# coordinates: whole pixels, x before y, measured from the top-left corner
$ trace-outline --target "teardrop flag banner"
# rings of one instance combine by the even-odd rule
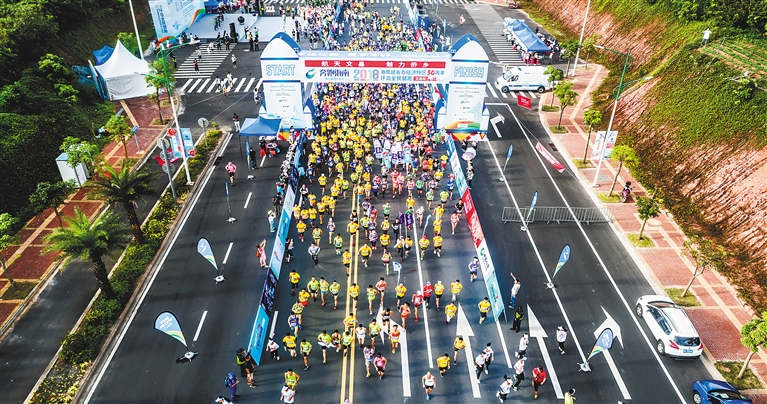
[[[587,359],[587,361],[593,357],[606,350],[610,349],[612,345],[614,334],[613,336],[613,331],[609,328],[605,328],[599,336],[595,342],[593,347]]]
[[[218,267],[209,242],[206,238],[203,237],[198,240],[197,248],[197,252],[213,265],[218,274]]]
[[[172,337],[182,343],[187,348],[187,344],[179,323],[175,315],[170,312],[165,311],[158,315],[155,321],[155,329],[156,329]]]
[[[509,149],[508,149],[503,171],[505,171],[505,170],[510,159],[512,155],[513,151],[513,144],[510,144]]]
[[[566,244],[563,248],[560,254],[554,273],[552,277],[553,279],[556,275],[569,259],[570,255],[570,248],[569,244]]]
[[[528,223],[532,214],[537,203],[538,196],[538,192],[536,191],[533,196],[528,212],[525,219],[525,223]]]

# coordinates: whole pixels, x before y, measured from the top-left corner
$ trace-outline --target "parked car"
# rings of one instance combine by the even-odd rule
[[[697,404],[749,404],[753,401],[744,396],[734,387],[728,382],[716,380],[699,380],[692,383],[693,401]]]
[[[644,318],[656,341],[656,349],[659,354],[679,359],[698,359],[702,353],[703,346],[697,331],[683,309],[666,296],[650,295],[640,296],[637,301],[635,313],[638,317]]]

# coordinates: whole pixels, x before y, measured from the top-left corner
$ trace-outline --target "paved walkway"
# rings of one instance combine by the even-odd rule
[[[743,324],[753,318],[755,312],[741,304],[734,289],[727,282],[725,278],[714,271],[707,271],[693,282],[691,291],[700,302],[700,306],[688,308],[687,312],[703,340],[706,352],[714,361],[743,361],[750,351],[741,345],[739,331]],[[667,211],[655,218],[648,220],[644,233],[654,241],[655,248],[635,248],[640,265],[664,288],[685,288],[694,271],[694,266],[687,257],[682,257],[684,234]],[[566,109],[562,123],[569,133],[551,135],[559,150],[568,162],[582,158],[586,144],[587,134],[583,121],[583,111],[590,106],[590,95],[607,75],[609,71],[601,66],[591,64],[588,69],[580,68],[574,80],[574,90],[581,95],[576,106]],[[638,233],[642,223],[637,214],[635,205],[631,199],[628,203],[607,203],[603,204],[614,214],[616,227],[623,233]],[[618,164],[605,160],[599,175],[599,188],[591,188],[596,172],[595,167],[578,170],[578,174],[585,188],[594,192],[607,192],[617,171]],[[763,382],[767,380],[767,353],[763,348],[751,361],[751,369],[757,373]],[[616,185],[618,192],[626,181],[631,181],[636,195],[647,195],[647,191],[623,167]],[[558,125],[559,112],[550,113],[540,112],[542,121],[549,127]],[[767,390],[748,392],[755,403],[767,403]],[[550,104],[552,95],[549,91],[540,104]],[[595,135],[592,133],[589,154],[593,148]],[[605,129],[610,116],[605,116],[603,120]]]

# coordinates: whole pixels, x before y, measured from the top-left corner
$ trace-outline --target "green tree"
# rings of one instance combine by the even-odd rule
[[[147,100],[153,103],[157,106],[160,122],[162,124],[164,124],[164,119],[162,114],[161,105],[161,100],[159,96],[159,94],[157,91],[155,93],[149,94],[148,93]]]
[[[638,236],[638,240],[641,240],[646,223],[648,219],[657,217],[660,213],[660,205],[662,200],[651,197],[638,196],[635,200],[637,209],[638,216],[643,222]]]
[[[561,81],[564,77],[564,72],[552,65],[548,65],[544,71],[544,75],[546,75],[548,79],[547,79],[549,83],[553,86],[555,82]],[[555,97],[553,95],[551,105],[553,107]]]
[[[141,58],[140,52],[136,38],[135,34],[132,32],[118,32],[118,39],[123,45],[128,50],[134,55]]]
[[[45,237],[45,241],[50,244],[43,249],[43,253],[58,251],[62,253],[59,259],[67,263],[78,258],[92,262],[92,270],[100,288],[106,299],[115,299],[116,295],[109,280],[106,266],[103,261],[103,257],[125,246],[128,241],[129,228],[123,224],[115,213],[110,210],[106,212],[91,223],[88,217],[76,206],[74,216],[63,219],[69,226],[56,228],[52,233]]]
[[[109,119],[109,120],[104,126],[105,129],[113,139],[122,145],[126,159],[128,158],[127,143],[130,139],[132,134],[131,130],[132,128],[124,115],[115,115]]]
[[[60,151],[67,153],[67,164],[74,169],[80,164],[85,164],[87,172],[91,172],[96,157],[100,151],[99,146],[72,136],[68,136],[64,140],[60,147]],[[78,175],[77,178],[78,185],[82,186]]]
[[[763,347],[767,348],[767,312],[762,312],[761,318],[752,319],[748,323],[744,324],[740,331],[741,337],[741,342],[743,346],[749,348],[750,351],[737,378],[741,378],[743,375],[753,355],[758,352],[759,348]]]
[[[145,197],[157,194],[150,185],[155,173],[148,170],[147,165],[132,171],[125,161],[122,166],[119,172],[107,165],[105,169],[108,179],[95,181],[97,188],[93,193],[98,197],[104,199],[111,204],[120,204],[125,209],[134,235],[138,243],[143,244],[145,240],[135,208],[139,201],[145,201]]]
[[[13,288],[15,289],[16,285],[8,270],[6,263],[1,253],[6,248],[17,243],[19,237],[15,234],[14,227],[19,220],[8,213],[2,213],[0,216],[0,263],[2,266],[3,272]]]
[[[685,297],[693,282],[696,278],[704,273],[706,269],[721,267],[728,254],[721,245],[717,245],[714,241],[703,238],[697,235],[693,235],[683,242],[684,252],[681,256],[689,255],[695,267],[694,273],[683,292],[681,296]]]
[[[578,39],[574,38],[568,38],[561,43],[561,57],[568,60],[566,72],[569,72],[569,68],[571,61],[576,55],[580,44]]]
[[[629,146],[625,145],[617,145],[612,149],[611,160],[619,160],[619,166],[614,178],[609,195],[612,196],[617,179],[624,165],[624,164],[630,167],[633,164],[638,162],[638,157],[634,149]]]
[[[587,126],[588,130],[587,140],[582,163],[586,164],[590,139],[593,129],[601,125],[602,121],[602,114],[600,110],[594,109],[589,109],[584,112],[583,119],[585,125]]]
[[[66,197],[75,189],[75,183],[71,180],[69,181],[59,181],[54,183],[46,182],[39,182],[34,193],[29,196],[29,203],[36,212],[41,212],[49,207],[53,208],[54,212],[58,219],[59,226],[62,226],[62,218],[57,207],[64,203]]]
[[[553,91],[554,95],[556,95],[560,100],[560,115],[558,123],[557,128],[561,128],[561,123],[564,111],[568,107],[574,105],[576,101],[579,94],[573,90],[573,82],[567,82],[559,84]]]
[[[170,60],[166,57],[162,58],[158,57],[158,58],[149,63],[150,70],[150,74],[145,76],[147,83],[154,87],[159,99],[159,93],[162,89],[173,88],[173,84],[176,80],[175,75],[176,70],[173,66]],[[171,94],[168,91],[168,100],[170,101]],[[167,81],[166,78],[166,72],[167,74]]]
[[[582,51],[586,51],[585,62],[585,68],[589,67],[588,66],[589,56],[592,51],[595,51],[595,45],[601,40],[601,36],[597,33],[593,33],[583,41],[582,46]]]

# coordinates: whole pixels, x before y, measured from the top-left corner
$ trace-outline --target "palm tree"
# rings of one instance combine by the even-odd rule
[[[135,208],[139,200],[144,201],[145,197],[157,194],[151,187],[151,182],[156,175],[145,166],[132,171],[124,161],[119,173],[110,166],[104,167],[108,178],[94,182],[97,188],[94,192],[96,196],[104,199],[111,204],[121,204],[127,213],[128,219],[136,240],[139,244],[143,244],[145,240]]]
[[[116,295],[109,281],[107,269],[102,258],[106,255],[126,245],[130,231],[112,210],[108,211],[91,223],[89,219],[77,206],[74,217],[65,217],[64,220],[67,226],[57,228],[49,235],[44,238],[49,245],[43,249],[43,253],[58,251],[63,254],[58,258],[67,263],[78,258],[91,261],[93,265],[93,271],[102,292],[107,299],[115,299]]]

